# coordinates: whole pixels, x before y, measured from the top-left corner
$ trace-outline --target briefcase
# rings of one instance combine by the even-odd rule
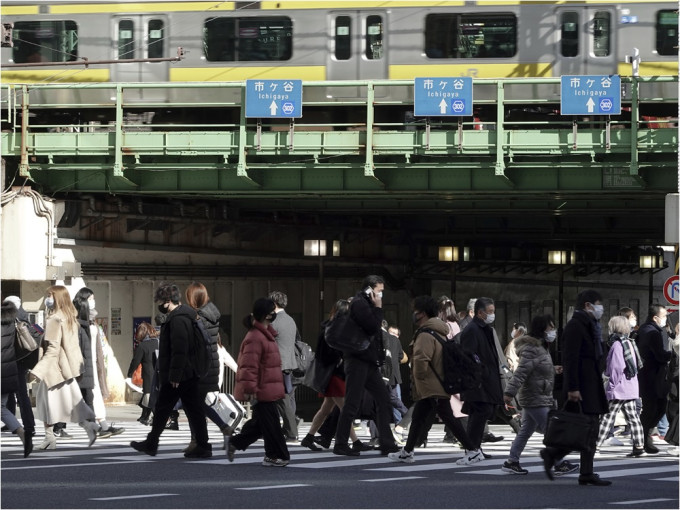
[[[205,404],[213,408],[224,422],[233,430],[239,428],[244,418],[246,413],[244,408],[231,394],[218,392],[210,392],[206,394]]]
[[[582,412],[581,402],[578,403],[578,412],[571,412],[566,410],[567,401],[561,409],[555,410],[551,410],[548,415],[548,420],[543,442],[546,446],[573,451],[586,451],[591,448],[592,440],[592,436],[596,431],[596,426],[597,422],[593,422],[590,417]]]

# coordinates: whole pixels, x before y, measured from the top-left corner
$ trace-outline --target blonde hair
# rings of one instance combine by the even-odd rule
[[[70,295],[66,287],[59,285],[55,285],[48,288],[46,292],[52,294],[54,301],[53,311],[49,314],[51,315],[58,312],[61,312],[66,320],[67,326],[70,331],[77,331],[78,326],[77,319],[77,312],[71,300]]]
[[[624,316],[619,315],[611,318],[608,323],[608,327],[610,332],[620,334],[626,336],[630,334],[631,327],[628,318]]]

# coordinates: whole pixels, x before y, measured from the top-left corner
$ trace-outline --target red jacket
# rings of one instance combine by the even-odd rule
[[[238,400],[245,401],[244,394],[255,395],[256,401],[267,402],[272,402],[282,399],[285,395],[283,379],[281,368],[281,360],[278,346],[275,340],[276,331],[270,325],[267,329],[260,322],[254,321],[253,326],[247,333],[240,347],[237,364],[236,382],[234,390],[234,397]]]

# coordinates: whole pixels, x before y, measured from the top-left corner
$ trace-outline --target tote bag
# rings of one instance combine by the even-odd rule
[[[580,402],[578,404],[578,412],[571,412],[566,410],[567,402],[564,405],[561,409],[555,410],[551,410],[548,415],[548,421],[543,441],[546,446],[573,451],[587,451],[591,446],[592,442],[592,438],[595,428],[589,416],[584,414]]]

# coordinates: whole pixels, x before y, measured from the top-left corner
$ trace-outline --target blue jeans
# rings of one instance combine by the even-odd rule
[[[7,407],[7,403],[10,393],[6,393],[1,395],[1,405],[0,418],[5,424],[11,432],[15,432],[21,425],[14,414]]]
[[[521,427],[512,443],[508,460],[512,462],[519,462],[520,457],[529,439],[537,429],[540,433],[544,433],[547,423],[548,414],[550,407],[545,406],[541,407],[522,408],[522,412]]]

